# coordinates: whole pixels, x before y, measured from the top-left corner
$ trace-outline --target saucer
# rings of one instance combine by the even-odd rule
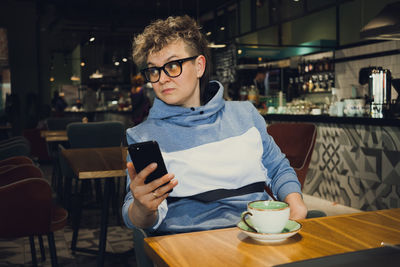
[[[241,221],[237,224],[237,226],[241,231],[242,232],[248,236],[258,241],[263,242],[270,242],[268,243],[276,242],[280,242],[294,235],[301,230],[302,226],[301,224],[297,222],[292,220],[288,220],[288,221],[281,233],[274,233],[276,234],[268,233],[259,233],[255,232],[249,228],[246,224]],[[249,223],[252,227],[252,225],[249,219],[248,218],[247,223]]]

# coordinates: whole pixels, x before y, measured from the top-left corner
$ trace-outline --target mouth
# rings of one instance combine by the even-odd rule
[[[167,88],[165,89],[164,89],[160,92],[163,94],[170,94],[176,89],[172,88]]]

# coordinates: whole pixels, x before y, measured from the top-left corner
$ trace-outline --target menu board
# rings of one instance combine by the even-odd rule
[[[215,66],[214,66],[216,73],[217,79],[222,83],[231,83],[235,82],[236,72],[236,48],[234,44],[230,44],[225,48],[216,50],[214,54],[215,58]]]

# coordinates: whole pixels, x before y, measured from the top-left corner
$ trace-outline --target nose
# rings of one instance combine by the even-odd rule
[[[170,78],[165,72],[165,70],[161,70],[160,72],[160,76],[159,81],[160,83],[164,83],[170,80]]]

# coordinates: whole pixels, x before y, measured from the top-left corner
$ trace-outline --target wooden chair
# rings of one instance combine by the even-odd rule
[[[48,182],[42,178],[42,174],[41,170],[33,165],[27,164],[14,167],[1,174],[0,179],[0,214],[4,215],[0,221],[0,238],[18,238],[28,236],[30,241],[32,260],[33,266],[37,266],[37,261],[34,240],[34,236],[38,236],[40,247],[42,254],[42,260],[45,260],[45,258],[42,235],[47,235],[48,239],[52,266],[57,266],[58,263],[53,232],[64,228],[67,222],[68,213],[62,208],[55,205],[52,200],[52,191]]]

